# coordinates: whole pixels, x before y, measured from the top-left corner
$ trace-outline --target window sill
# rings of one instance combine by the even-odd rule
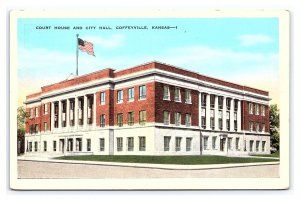
[[[116,103],[118,104],[122,104],[124,102],[122,101],[118,102]]]
[[[146,98],[140,98],[137,100],[141,101],[146,100]]]
[[[187,101],[184,103],[188,104],[192,104],[192,102],[191,101]]]
[[[127,103],[134,102],[134,99],[131,99],[126,102],[129,102]]]
[[[168,101],[172,101],[169,99],[163,98],[163,100]]]
[[[182,103],[182,101],[180,100],[174,100],[174,102]]]

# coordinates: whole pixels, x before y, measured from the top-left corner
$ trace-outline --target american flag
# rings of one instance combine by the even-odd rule
[[[82,51],[86,52],[91,55],[95,56],[93,46],[93,44],[87,41],[81,40],[83,39],[78,38],[78,48]]]

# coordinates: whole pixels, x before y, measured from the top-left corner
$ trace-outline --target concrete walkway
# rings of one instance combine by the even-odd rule
[[[54,163],[75,164],[97,165],[106,166],[128,167],[143,168],[159,169],[174,170],[195,170],[216,169],[226,168],[241,167],[257,166],[270,165],[279,165],[279,161],[277,162],[268,162],[246,163],[242,163],[220,164],[216,164],[194,165],[190,165],[168,164],[158,164],[136,163],[128,163],[114,162],[92,161],[67,160],[60,160],[44,157],[24,156],[20,156],[22,157],[18,157],[18,161],[26,161],[47,162]],[[262,157],[257,157],[260,158]],[[270,157],[265,157],[268,158]]]

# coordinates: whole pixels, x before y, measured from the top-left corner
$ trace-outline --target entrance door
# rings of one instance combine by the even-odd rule
[[[224,151],[225,148],[226,138],[222,138],[221,140],[220,138],[220,151]]]
[[[59,146],[60,149],[58,150],[63,153],[64,153],[65,144],[64,139],[60,139],[59,142],[60,145]]]

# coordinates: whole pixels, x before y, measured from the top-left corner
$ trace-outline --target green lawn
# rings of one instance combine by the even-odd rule
[[[279,152],[274,152],[276,153],[268,154],[256,155],[252,155],[255,156],[268,157],[278,157],[279,159]]]
[[[56,158],[54,159],[71,160],[96,161],[115,162],[140,163],[161,164],[182,164],[186,165],[217,164],[241,163],[266,162],[279,161],[276,159],[257,158],[243,157],[237,157],[215,156],[143,156],[129,155],[121,156],[115,155],[113,156],[109,155],[103,156],[105,155],[87,155],[85,156],[65,156]]]

